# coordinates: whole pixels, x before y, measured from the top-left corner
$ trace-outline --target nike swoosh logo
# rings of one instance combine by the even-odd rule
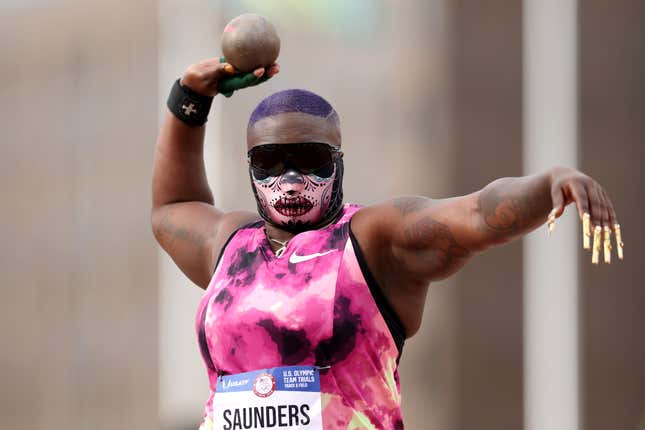
[[[296,254],[296,252],[295,252],[290,256],[289,261],[290,263],[295,264],[302,262],[308,261],[328,254],[332,252],[334,252],[334,250],[329,250],[323,253],[318,253],[307,255],[305,255],[301,256]]]

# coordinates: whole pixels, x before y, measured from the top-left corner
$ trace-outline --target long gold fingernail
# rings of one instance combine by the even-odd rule
[[[599,260],[599,256],[601,248],[601,235],[602,229],[600,226],[596,226],[594,230],[593,246],[592,255],[592,264],[598,264]]]
[[[619,259],[622,260],[623,258],[623,248],[624,244],[622,241],[620,225],[615,223],[614,227],[615,237],[616,238],[617,252]]]
[[[603,229],[604,236],[603,245],[604,261],[607,265],[611,263],[611,248],[612,250],[611,241],[611,230],[609,227],[605,226]]]
[[[548,216],[547,222],[548,232],[550,234],[553,232],[555,224],[556,217],[555,214],[558,208],[554,208],[550,213]]]
[[[590,224],[590,214],[588,213],[584,213],[583,216],[583,249],[590,249],[591,245],[590,244],[591,229]]]

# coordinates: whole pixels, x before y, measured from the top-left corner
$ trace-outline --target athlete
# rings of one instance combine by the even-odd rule
[[[246,130],[250,181],[257,203],[257,212],[218,210],[206,178],[203,155],[204,125],[212,97],[218,93],[218,83],[237,79],[237,89],[259,83],[279,73],[278,64],[240,77],[230,65],[214,58],[190,66],[172,89],[156,149],[153,178],[152,226],[157,240],[191,281],[206,290],[197,312],[196,331],[211,385],[201,429],[271,428],[276,427],[321,429],[403,429],[397,366],[405,340],[419,330],[429,284],[455,273],[473,256],[493,246],[509,242],[548,222],[549,232],[568,204],[575,203],[583,225],[583,246],[591,251],[596,264],[603,249],[606,263],[611,258],[611,232],[616,234],[617,251],[622,259],[622,241],[615,211],[607,193],[595,180],[574,169],[559,166],[533,176],[499,179],[466,196],[437,200],[416,196],[398,197],[367,207],[342,203],[343,157],[339,116],[324,98],[305,90],[282,90],[262,100],[252,113]],[[308,388],[289,398],[289,386],[300,383]]]

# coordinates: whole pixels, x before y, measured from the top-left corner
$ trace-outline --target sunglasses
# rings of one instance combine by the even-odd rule
[[[266,144],[253,147],[248,153],[248,160],[254,176],[258,180],[265,179],[270,176],[276,177],[281,175],[287,168],[292,167],[304,174],[314,174],[323,178],[330,178],[334,172],[333,161],[337,154],[341,152],[340,148],[325,143],[311,142],[283,144]]]

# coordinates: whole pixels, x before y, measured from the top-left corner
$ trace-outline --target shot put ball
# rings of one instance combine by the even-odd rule
[[[236,17],[227,24],[222,34],[222,52],[228,63],[232,64],[235,68],[242,72],[249,72],[261,67],[267,67],[275,63],[280,51],[280,40],[272,23],[260,15],[248,13]]]

